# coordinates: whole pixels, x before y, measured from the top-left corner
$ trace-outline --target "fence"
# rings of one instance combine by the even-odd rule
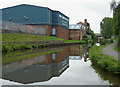
[[[42,35],[46,35],[46,28],[38,27],[30,25],[28,25],[17,23],[5,21],[2,21],[1,25],[0,23],[0,29],[5,30],[12,31],[16,31],[25,33],[38,34]]]

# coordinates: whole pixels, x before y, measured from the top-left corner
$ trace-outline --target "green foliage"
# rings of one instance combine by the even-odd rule
[[[18,50],[20,50],[33,49],[35,45],[36,49],[37,48],[41,45],[35,44],[18,44],[12,43],[14,44],[3,44],[2,47],[2,51],[4,52],[8,52]]]
[[[2,45],[2,51],[7,52],[13,51],[14,49],[9,45]]]
[[[113,29],[113,19],[108,17],[105,17],[100,24],[101,29],[101,33],[104,38],[106,39],[111,38],[111,37],[113,34],[112,27]]]
[[[90,29],[90,33],[92,34],[92,38],[94,42],[97,42],[97,37],[95,33]]]
[[[114,43],[114,40],[112,39],[109,41],[112,43]]]
[[[105,39],[100,39],[100,45],[105,45],[106,43]]]
[[[115,7],[113,15],[113,29],[114,33],[116,36],[120,34],[120,4],[117,4],[119,5]]]
[[[101,68],[108,70],[109,72],[113,72],[115,74],[120,74],[120,65],[119,67],[120,61],[108,55],[102,54],[102,49],[106,46],[104,45],[102,46],[94,46],[90,49],[89,53],[90,59],[94,65],[95,64],[96,64]]]
[[[114,43],[114,39],[100,39],[100,44],[103,45],[107,44]]]
[[[84,35],[83,38],[84,41],[88,42],[88,40],[89,40],[87,35]]]
[[[35,48],[39,48],[40,44],[33,44],[33,46],[31,47]]]
[[[115,51],[120,52],[120,49],[117,43],[114,49]]]
[[[25,44],[20,46],[22,47],[20,48],[25,49],[33,49],[31,45]]]

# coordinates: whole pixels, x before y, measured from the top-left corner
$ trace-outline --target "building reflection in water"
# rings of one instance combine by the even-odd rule
[[[51,79],[53,77],[60,76],[69,66],[69,59],[72,60],[81,60],[83,57],[85,62],[86,62],[88,57],[87,53],[88,49],[86,47],[86,49],[81,45],[74,45],[76,46],[67,47],[63,47],[61,51],[48,54],[24,60],[12,63],[4,65],[3,64],[2,74],[3,72],[2,78],[8,80],[17,82],[26,84],[30,83],[39,82],[47,81]],[[29,55],[28,52],[27,55]]]
[[[89,49],[84,47],[85,46],[80,45],[77,45],[69,47],[69,59],[72,60],[82,60],[80,59],[84,58],[84,62],[87,62],[88,57],[88,53]]]
[[[53,77],[61,75],[69,66],[68,47],[65,47],[62,51],[58,52],[45,55],[40,56],[30,59],[24,60],[17,62],[12,63],[5,65],[3,65],[2,74],[3,72],[2,78],[4,79],[13,81],[22,83],[26,84],[30,83],[39,82],[46,81],[52,78]]]

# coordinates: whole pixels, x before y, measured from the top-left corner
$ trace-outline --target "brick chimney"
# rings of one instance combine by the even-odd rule
[[[84,23],[87,24],[87,19],[84,19]]]

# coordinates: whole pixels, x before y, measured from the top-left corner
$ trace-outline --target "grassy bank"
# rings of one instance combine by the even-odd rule
[[[64,40],[64,43],[73,43],[77,42],[84,43],[88,43],[86,41],[80,40]]]
[[[18,50],[32,49],[41,47],[45,47],[46,44],[44,43],[41,44],[37,43],[31,43],[33,44],[29,43],[25,44],[26,43],[22,44],[22,43],[17,44],[14,42],[37,42],[44,41],[48,41],[49,44],[49,41],[53,41],[51,42],[58,41],[64,41],[64,43],[74,43],[78,42],[82,43],[86,43],[86,41],[74,40],[66,40],[51,36],[39,35],[25,34],[16,34],[12,33],[8,34],[9,33],[3,33],[2,36],[2,42],[4,43],[5,42],[10,44],[3,44],[2,47],[2,51],[4,52],[8,52]]]
[[[117,43],[114,49],[115,51],[120,52],[120,48],[118,47],[118,43]]]
[[[2,36],[2,42],[30,42],[35,41],[33,42],[44,41],[49,41],[60,40],[64,40],[56,37],[51,36],[39,35],[23,34],[17,34],[9,33],[11,34],[3,33]]]
[[[120,52],[120,47],[119,49],[117,45],[114,49],[115,51]]]
[[[102,49],[106,46],[104,45],[100,46],[94,46],[90,49],[89,53],[90,59],[92,62],[92,64],[96,64],[101,68],[106,70],[115,74],[120,74],[120,61],[116,59],[115,58],[108,55],[102,54]]]

